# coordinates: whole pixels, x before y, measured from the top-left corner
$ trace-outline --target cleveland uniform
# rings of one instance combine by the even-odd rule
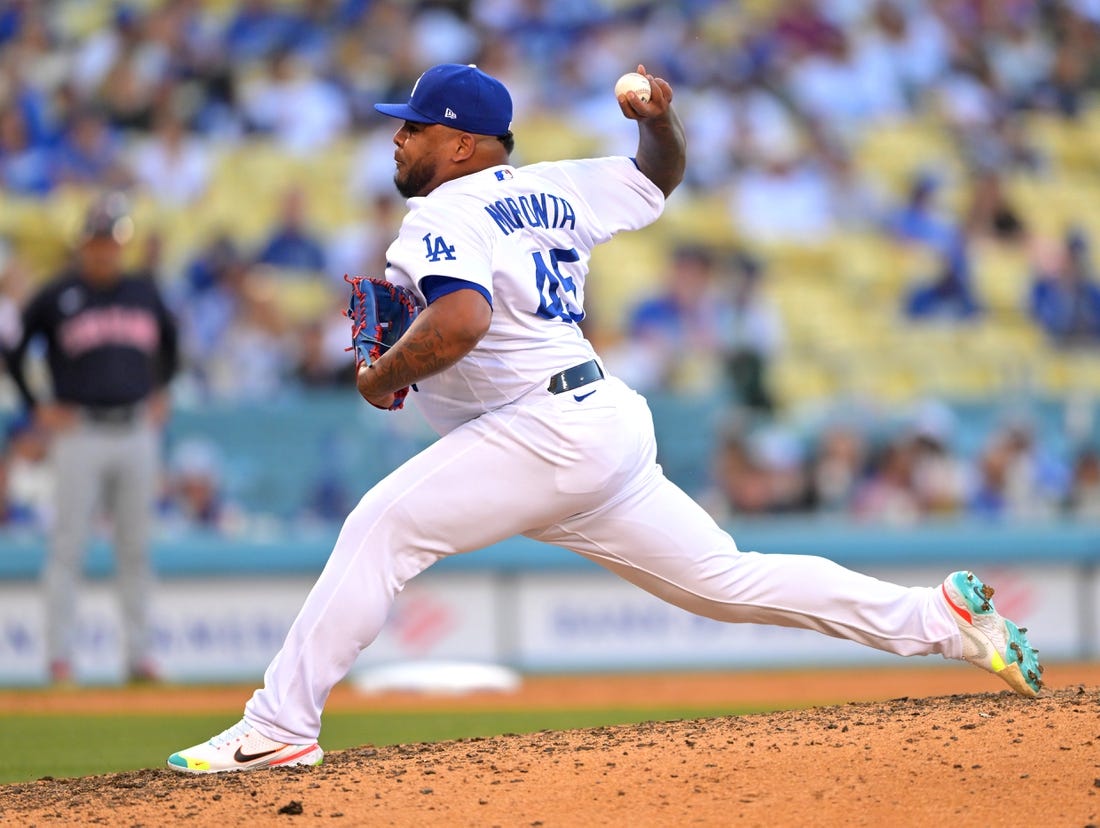
[[[56,482],[56,510],[50,533],[50,549],[42,576],[46,606],[48,659],[55,678],[67,677],[76,645],[75,602],[84,553],[92,537],[98,509],[111,512],[118,590],[123,621],[121,630],[126,668],[131,677],[147,677],[153,669],[149,597],[154,576],[149,551],[160,462],[159,428],[147,416],[146,403],[173,375],[178,364],[177,328],[150,274],[120,273],[110,286],[91,286],[78,270],[63,274],[43,287],[23,310],[23,336],[7,356],[11,375],[29,411],[39,406],[25,376],[24,359],[32,340],[44,340],[54,399],[78,412],[77,424],[52,436],[50,454]]]

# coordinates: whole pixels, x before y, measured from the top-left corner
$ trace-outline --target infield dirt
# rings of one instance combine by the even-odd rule
[[[711,825],[993,825],[1094,826],[1100,823],[1100,684],[1058,685],[1033,701],[1002,691],[858,702],[773,713],[329,752],[322,767],[191,777],[160,768],[78,779],[46,780],[0,787],[0,825],[306,825],[466,826]],[[933,684],[944,679],[995,680],[981,673],[928,672]],[[1076,668],[1074,676],[1095,677],[1096,664]],[[801,673],[817,692],[829,682]],[[919,691],[922,670],[905,682]],[[11,697],[0,696],[0,710],[11,708]]]

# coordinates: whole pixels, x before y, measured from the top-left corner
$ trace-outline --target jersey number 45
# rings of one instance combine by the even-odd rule
[[[577,263],[580,258],[575,248],[569,249],[551,249],[546,252],[549,262],[541,250],[532,254],[535,267],[536,287],[541,301],[536,311],[539,316],[550,319],[559,319],[566,322],[579,323],[584,317],[584,312],[580,305],[574,280],[560,271],[559,263]]]

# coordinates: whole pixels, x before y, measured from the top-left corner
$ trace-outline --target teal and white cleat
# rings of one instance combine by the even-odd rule
[[[1036,697],[1042,687],[1041,677],[1043,670],[1038,660],[1038,651],[1031,647],[1025,635],[1027,628],[1020,628],[997,613],[991,600],[995,590],[981,581],[971,572],[959,571],[948,576],[942,586],[942,591],[963,637],[963,656],[969,662],[1001,677],[1019,694],[1028,697]]]
[[[272,740],[260,734],[244,719],[206,742],[172,754],[167,761],[168,767],[177,771],[191,773],[210,773],[303,765],[320,765],[323,760],[323,751],[318,744],[287,744]]]

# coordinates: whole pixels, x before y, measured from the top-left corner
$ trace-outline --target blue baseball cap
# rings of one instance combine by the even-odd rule
[[[424,72],[414,86],[408,103],[382,103],[373,105],[382,114],[416,123],[441,124],[466,132],[483,135],[503,135],[509,131],[513,112],[510,94],[501,82],[483,72],[474,65],[440,64]]]

